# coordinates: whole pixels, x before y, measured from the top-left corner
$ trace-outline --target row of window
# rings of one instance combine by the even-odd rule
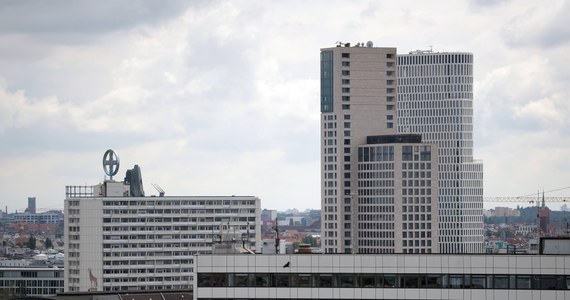
[[[398,65],[415,65],[419,64],[423,65],[440,64],[465,63],[473,63],[473,54],[459,54],[447,53],[441,54],[435,53],[437,54],[428,54],[420,55],[416,54],[404,55],[398,55]]]
[[[412,78],[398,78],[398,85],[408,86],[411,85],[440,85],[447,84],[445,85],[458,84],[473,84],[473,77],[471,76],[460,75],[456,76],[449,76],[445,75],[441,76],[420,77],[420,78],[416,77]]]
[[[340,274],[288,273],[198,273],[198,287],[275,287],[316,288],[423,288],[446,289],[527,289],[550,290],[570,290],[570,275],[533,275],[527,274],[523,275],[481,274],[354,274],[350,273]]]
[[[413,77],[423,77],[427,76],[430,77],[443,76],[452,78],[455,76],[473,76],[473,65],[432,65],[430,66],[400,66],[398,69],[398,75],[400,78]]]
[[[103,205],[108,206],[170,206],[211,206],[231,205],[234,206],[255,206],[256,200],[237,200],[200,200],[192,201],[186,200],[156,201],[152,200],[146,201],[125,201],[127,200],[119,201],[103,201]]]
[[[57,279],[49,280],[51,279],[40,280],[42,279],[34,280],[18,280],[8,279],[0,280],[0,287],[12,287],[17,286],[21,283],[28,287],[63,287],[64,285],[64,280],[63,278],[61,279]]]
[[[114,283],[114,286],[104,286],[103,289],[105,291],[124,291],[157,290],[188,290],[192,288],[189,284],[172,284],[166,285],[162,283],[158,283],[154,285],[150,285],[146,282],[145,285],[136,284],[132,285],[118,285],[118,283]],[[76,287],[74,290],[70,287],[70,291],[78,291],[80,290]]]
[[[104,214],[109,214],[113,213],[118,214],[128,214],[135,215],[139,217],[169,217],[181,215],[182,216],[196,214],[255,214],[256,208],[242,208],[236,209],[192,209],[148,209],[104,209]]]
[[[440,85],[435,85],[413,86],[402,86],[398,87],[398,94],[415,93],[435,93],[458,92],[473,92],[472,85],[464,84],[459,84],[453,85],[444,84]]]

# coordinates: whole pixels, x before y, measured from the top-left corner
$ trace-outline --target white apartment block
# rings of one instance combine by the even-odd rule
[[[25,212],[27,213],[16,213],[9,215],[9,220],[11,219],[16,222],[21,221],[30,224],[56,224],[63,220],[63,214],[59,212],[51,212],[35,213],[31,213]]]
[[[418,239],[418,248],[408,248],[409,239],[401,240],[402,234],[421,237],[421,233],[404,229],[403,216],[398,213],[405,209],[418,210],[418,219],[421,207],[425,208],[426,202],[416,208],[414,205],[426,200],[426,195],[410,195],[402,196],[403,190],[401,185],[410,181],[402,179],[402,142],[393,141],[380,146],[367,145],[370,137],[381,135],[394,138],[397,130],[396,101],[397,97],[396,64],[396,48],[374,48],[370,42],[365,46],[360,43],[352,47],[348,44],[340,44],[336,47],[321,49],[321,227],[321,246],[324,253],[386,253],[408,251],[434,251],[434,248],[427,246],[427,227],[423,227],[424,241],[425,245],[421,248],[422,242]],[[385,156],[378,156],[387,161],[359,162],[359,152],[371,148],[381,147],[390,153]],[[390,176],[371,181],[372,186],[366,185],[370,182],[368,176]],[[421,184],[427,184],[427,178],[418,178],[411,182]],[[422,146],[421,141],[414,141],[410,146],[415,150]],[[436,174],[432,172],[434,179],[430,179],[430,185],[437,181]],[[429,218],[436,211],[430,209]],[[422,212],[423,217],[427,218],[426,210]],[[438,205],[432,201],[430,205]]]
[[[197,196],[131,197],[129,191],[129,185],[124,182],[106,181],[102,184],[91,187],[67,187],[65,205],[65,292],[105,291],[178,290],[191,289],[193,282],[194,255],[198,253],[211,253],[212,244],[221,241],[222,237],[227,237],[254,250],[261,244],[260,235],[260,199],[252,196]]]
[[[398,132],[420,134],[424,142],[437,144],[439,160],[439,229],[440,249],[441,253],[483,253],[483,163],[473,159],[473,55],[469,53],[454,52],[450,53],[437,53],[430,51],[416,51],[406,55],[398,55]]]

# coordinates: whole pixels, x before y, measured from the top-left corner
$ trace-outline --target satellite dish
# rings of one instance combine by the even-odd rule
[[[373,46],[373,42],[372,41],[368,41],[366,44],[366,45],[368,48],[372,48]]]

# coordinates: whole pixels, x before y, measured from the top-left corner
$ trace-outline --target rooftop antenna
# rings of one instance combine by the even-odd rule
[[[159,193],[159,197],[164,197],[165,193],[165,192],[158,184],[152,183],[152,185]]]

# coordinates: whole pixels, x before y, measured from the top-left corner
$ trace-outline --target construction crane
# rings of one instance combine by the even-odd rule
[[[545,198],[533,196],[535,197],[525,196],[522,196],[518,197],[484,197],[484,202],[527,202],[532,204],[537,202],[538,201],[542,201],[544,198],[544,201],[549,203],[556,202],[570,202],[570,196],[554,197],[543,197]]]
[[[542,191],[542,195],[539,191],[537,194],[531,194],[522,196],[514,197],[484,197],[484,202],[526,202],[532,204],[537,204],[541,202],[545,203],[546,202],[550,203],[557,202],[570,202],[570,196],[545,197],[544,194],[547,193],[570,189],[570,187],[561,188],[547,191]]]

